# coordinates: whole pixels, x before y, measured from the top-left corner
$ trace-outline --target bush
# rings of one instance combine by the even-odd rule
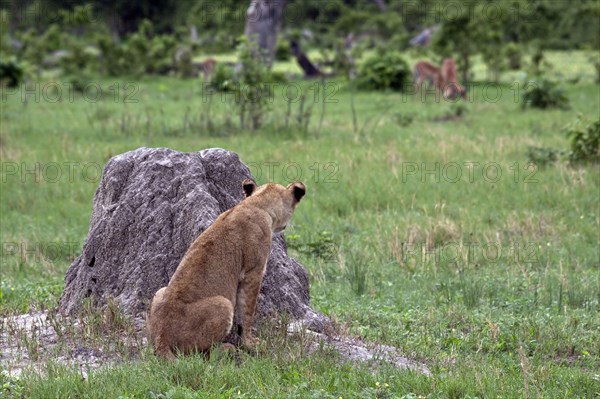
[[[385,90],[389,89],[393,90],[402,91],[405,87],[411,73],[408,65],[399,52],[395,51],[390,52],[373,56],[366,60],[360,69],[358,80],[358,87],[367,90]]]
[[[165,34],[157,36],[154,32],[154,25],[148,20],[144,20],[140,25],[139,30],[131,35],[127,43],[127,48],[126,52],[129,58],[129,62],[133,63],[135,67],[134,73],[138,75],[145,73],[152,74],[166,74],[173,69],[173,61],[177,46],[177,42],[174,36]]]
[[[117,76],[126,75],[134,73],[134,69],[138,67],[130,58],[125,47],[115,42],[109,35],[98,37],[97,44],[101,52],[103,61],[101,64],[104,72],[110,76]]]
[[[600,162],[600,119],[596,120],[595,122],[589,123],[580,116],[579,116],[577,121],[567,127],[567,136],[570,140],[570,145],[569,160],[571,163],[590,162]]]
[[[233,68],[225,64],[221,63],[217,63],[211,83],[212,88],[216,91],[222,92],[226,92],[233,91],[235,87],[234,84],[234,73]]]
[[[238,90],[240,90],[236,104],[238,107],[241,124],[241,128],[249,127],[252,130],[256,130],[261,127],[268,110],[272,89],[269,83],[269,72],[262,59],[256,43],[244,37],[241,41],[238,47],[238,57],[241,65],[241,69],[238,78],[239,83]],[[250,122],[247,126],[246,121]]]
[[[558,87],[557,83],[544,78],[540,79],[542,80],[529,82],[526,87],[525,93],[522,98],[522,105],[523,109],[530,107],[540,108],[541,109],[554,108],[569,109],[569,101],[562,89]]]
[[[275,60],[280,61],[287,61],[291,58],[292,54],[290,46],[288,41],[286,40],[279,40],[275,51]]]
[[[326,230],[322,230],[317,232],[316,236],[302,236],[298,234],[291,234],[286,236],[286,241],[289,248],[293,249],[306,256],[324,259],[325,260],[333,260],[337,252],[339,244],[334,239],[332,233]]]
[[[15,57],[11,57],[10,59],[6,60],[0,60],[0,86],[5,85],[11,88],[15,87],[21,84],[24,76],[24,72],[23,68],[17,61]]]
[[[288,80],[284,72],[278,71],[274,71],[270,70],[268,74],[268,79],[269,83],[274,84],[284,84],[288,82]]]
[[[61,50],[61,42],[68,40],[68,35],[61,32],[59,27],[53,23],[42,35],[32,29],[24,32],[17,37],[21,44],[16,53],[18,59],[26,61],[37,68],[39,72],[48,54]]]
[[[520,48],[515,42],[510,42],[504,47],[503,52],[503,58],[507,59],[508,65],[509,70],[520,70],[522,63],[522,53]]]
[[[529,146],[527,150],[527,155],[528,161],[535,164],[535,165],[543,167],[556,162],[561,158],[563,152],[559,150],[551,148],[546,148]]]
[[[91,47],[87,47],[81,42],[73,40],[68,43],[68,49],[63,57],[59,58],[59,64],[61,68],[63,76],[73,84],[75,90],[82,91],[87,84],[92,80],[93,72],[98,69],[98,51]]]

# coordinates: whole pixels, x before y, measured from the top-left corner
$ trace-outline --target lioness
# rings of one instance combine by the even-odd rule
[[[147,320],[148,336],[158,355],[174,361],[176,350],[185,354],[195,351],[207,351],[212,344],[221,342],[231,329],[234,319],[240,323],[242,345],[250,349],[258,341],[252,334],[256,304],[271,247],[272,233],[283,231],[291,218],[295,208],[306,192],[304,184],[297,182],[284,187],[277,184],[267,184],[257,187],[253,181],[246,179],[242,184],[246,198],[234,207],[223,213],[192,243],[170,280],[169,285],[158,290],[153,299]]]

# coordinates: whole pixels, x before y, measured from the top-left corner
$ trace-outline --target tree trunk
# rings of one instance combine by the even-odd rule
[[[464,67],[462,72],[463,78],[462,76],[463,83],[464,85],[468,84],[469,73],[470,67],[470,56],[469,52],[464,51],[462,55]]]
[[[283,13],[288,0],[252,0],[247,11],[245,34],[248,38],[257,44],[265,64],[270,68],[273,63],[278,33],[280,29]]]

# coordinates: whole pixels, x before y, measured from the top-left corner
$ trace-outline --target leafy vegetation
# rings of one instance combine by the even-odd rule
[[[563,151],[551,148],[546,148],[530,146],[527,150],[527,159],[533,164],[543,167],[547,166],[559,161],[563,155]]]
[[[375,55],[365,60],[360,69],[360,76],[357,83],[359,88],[367,90],[389,90],[401,91],[405,90],[410,81],[409,78],[411,74],[410,69],[407,63],[399,52],[392,52],[390,51]]]
[[[277,44],[276,50],[275,53],[275,60],[280,61],[287,61],[291,58],[292,54],[290,46],[289,41],[285,40],[279,40]]]
[[[567,135],[570,140],[570,145],[569,160],[573,163],[583,162],[587,161],[592,162],[600,162],[600,119],[592,122],[586,122],[580,115],[577,121],[568,126],[567,131]]]
[[[90,72],[114,76],[130,75],[138,76],[142,73],[169,74],[188,77],[191,62],[197,57],[218,52],[231,52],[238,44],[242,34],[247,0],[230,0],[216,3],[206,0],[197,0],[183,4],[166,0],[129,6],[119,1],[109,7],[95,6],[86,0],[28,0],[12,5],[0,5],[1,58],[15,56],[18,63],[25,62],[36,66],[38,75],[45,69],[52,69],[52,64],[63,59],[64,76],[83,83],[90,80]],[[347,38],[354,37],[358,43],[351,51],[357,59],[356,49],[392,48],[404,52],[408,46],[408,39],[427,26],[440,25],[433,39],[433,48],[439,56],[452,56],[456,58],[464,82],[470,81],[472,58],[480,55],[487,66],[492,80],[497,81],[504,68],[518,69],[520,62],[517,48],[537,48],[540,53],[552,48],[598,48],[599,38],[593,27],[600,12],[600,6],[593,0],[580,1],[575,4],[545,0],[521,0],[489,4],[484,2],[460,2],[452,5],[440,0],[429,0],[415,5],[391,0],[385,13],[377,12],[374,2],[369,0],[323,2],[313,0],[290,6],[283,37],[302,38],[302,47],[328,53],[322,60],[327,64],[331,64],[335,72],[344,77],[352,67],[348,62]],[[290,53],[287,41],[281,40],[277,52],[278,60],[289,59]]]
[[[210,84],[211,88],[219,92],[224,92],[233,91],[235,86],[235,81],[233,68],[225,64],[221,64],[216,65],[214,76]]]
[[[241,66],[241,72],[237,77],[236,104],[239,110],[240,120],[240,128],[255,130],[261,127],[272,96],[272,89],[270,85],[272,82],[269,78],[269,71],[256,54],[258,54],[258,50],[254,42],[243,38],[238,48],[238,53]],[[251,123],[245,123],[247,119]]]
[[[333,260],[338,251],[339,244],[335,242],[331,232],[326,230],[318,231],[313,238],[304,238],[297,234],[291,234],[286,236],[286,242],[289,248],[309,257],[316,257],[325,260]]]
[[[24,75],[23,67],[18,63],[14,57],[10,59],[0,61],[0,84],[5,85],[10,88],[16,87],[22,83]]]
[[[506,60],[508,64],[508,68],[511,70],[519,70],[522,65],[522,52],[518,45],[514,42],[510,42],[504,46],[503,55]]]
[[[543,109],[550,108],[569,109],[569,101],[563,89],[559,87],[558,83],[545,78],[542,78],[538,80],[529,82],[526,86],[525,91],[522,97],[522,105],[523,109],[531,108],[531,107]]]

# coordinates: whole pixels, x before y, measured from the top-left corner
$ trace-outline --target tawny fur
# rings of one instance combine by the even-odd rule
[[[444,97],[448,99],[455,99],[459,97],[465,97],[466,91],[464,87],[458,82],[457,77],[457,72],[456,65],[453,59],[449,58],[446,58],[443,63],[441,72],[442,78],[444,82]]]
[[[202,70],[203,76],[204,81],[209,81],[212,79],[217,61],[212,58],[208,58],[202,62],[198,63],[199,68]]]
[[[413,75],[414,83],[417,89],[421,90],[423,83],[427,82],[429,87],[435,87],[436,93],[443,90],[444,82],[441,72],[440,68],[426,61],[418,61],[415,65],[413,69]]]
[[[464,87],[458,83],[456,67],[454,60],[450,58],[446,58],[443,63],[442,69],[426,61],[418,61],[413,68],[413,77],[416,88],[420,90],[426,81],[429,87],[434,86],[436,93],[442,93],[445,99],[455,99],[459,97],[465,97],[466,91]]]
[[[287,188],[277,184],[268,184],[258,187],[250,180],[245,180],[242,185],[247,197],[234,207],[220,215],[192,244],[183,258],[167,286],[157,291],[153,299],[147,321],[148,338],[157,355],[173,360],[178,351],[185,354],[197,351],[207,352],[214,343],[220,343],[230,331],[235,320],[240,323],[242,345],[250,349],[258,342],[252,333],[256,304],[271,247],[272,234],[283,230],[291,219],[295,207],[305,193],[305,186],[301,183],[290,184]]]

